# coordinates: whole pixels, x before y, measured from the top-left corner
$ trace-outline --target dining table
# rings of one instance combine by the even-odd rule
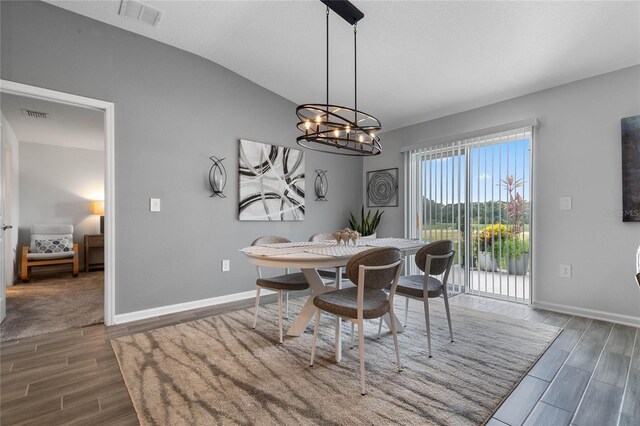
[[[342,270],[354,255],[366,250],[377,247],[391,247],[398,248],[405,257],[416,253],[425,243],[416,239],[394,238],[360,238],[353,244],[340,244],[332,240],[313,242],[297,242],[256,245],[239,250],[246,256],[249,263],[257,267],[293,269],[298,267],[304,275],[310,286],[311,291],[302,308],[293,321],[286,334],[290,336],[301,336],[311,321],[316,310],[312,300],[317,296],[329,291],[334,291],[342,288]],[[335,362],[340,362],[342,353],[341,338],[341,318],[337,317],[335,324]],[[335,280],[323,279],[319,273],[320,269],[335,269]],[[404,329],[396,317],[397,332],[402,333]],[[387,313],[383,320],[390,326],[390,317]]]

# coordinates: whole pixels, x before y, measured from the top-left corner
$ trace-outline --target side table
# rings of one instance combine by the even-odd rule
[[[91,256],[92,252],[99,248],[102,249],[104,248],[104,234],[97,234],[95,235],[84,235],[84,254],[85,272],[88,272],[92,269],[104,269],[104,262],[97,263],[95,262],[91,262]],[[102,254],[102,260],[104,255]]]

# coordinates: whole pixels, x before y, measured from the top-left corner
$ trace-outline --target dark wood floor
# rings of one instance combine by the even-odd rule
[[[514,318],[547,323],[566,328],[563,332],[496,413],[488,425],[559,425],[573,423],[579,425],[640,425],[640,333],[635,328],[548,312],[500,301],[459,294],[450,300],[452,304],[503,314]],[[109,424],[118,425],[137,424],[137,418],[109,342],[113,338],[248,307],[251,302],[247,301],[164,316],[113,327],[93,326],[2,344],[0,351],[0,421],[2,425],[25,424]],[[274,302],[273,296],[269,296],[264,302]]]

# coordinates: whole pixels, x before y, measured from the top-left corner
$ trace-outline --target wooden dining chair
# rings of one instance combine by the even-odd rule
[[[283,343],[283,314],[282,310],[283,298],[283,293],[286,293],[286,317],[288,317],[288,292],[293,291],[307,290],[310,287],[303,273],[290,273],[287,268],[285,275],[273,277],[264,278],[260,267],[257,267],[258,277],[256,284],[257,286],[253,329],[256,329],[259,306],[261,288],[277,291],[278,297],[278,315],[279,337],[279,343]],[[253,241],[251,245],[266,244],[288,243],[292,241],[285,238],[274,236],[264,236]]]
[[[419,269],[424,272],[424,275],[412,275],[400,277],[397,289],[397,294],[407,297],[407,303],[409,298],[417,299],[423,301],[428,343],[428,356],[432,358],[431,331],[429,313],[429,298],[435,298],[443,295],[450,334],[451,343],[453,340],[453,336],[447,289],[447,281],[453,262],[454,255],[453,242],[449,240],[440,240],[424,246],[415,254],[415,262]],[[441,280],[435,277],[443,275]],[[405,308],[408,312],[408,302]],[[405,324],[406,322],[406,311],[405,313]]]
[[[401,365],[393,306],[393,301],[398,281],[404,262],[401,256],[401,252],[396,248],[374,248],[355,255],[350,259],[346,266],[346,272],[348,277],[356,286],[322,294],[315,297],[313,302],[317,309],[314,328],[310,365],[313,367],[321,312],[322,310],[357,324],[359,340],[360,377],[361,394],[366,395],[364,361],[364,319],[380,318],[389,312],[398,370],[402,369]],[[389,293],[384,290],[390,286]]]

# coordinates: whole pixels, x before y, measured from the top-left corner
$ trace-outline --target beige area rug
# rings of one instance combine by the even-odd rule
[[[104,322],[104,272],[82,273],[75,279],[70,273],[58,273],[46,275],[34,276],[30,282],[17,284],[7,288],[7,316],[0,326],[0,341],[7,341],[56,332]]]
[[[368,395],[360,396],[358,350],[348,348],[348,326],[343,324],[343,359],[338,365],[333,361],[334,319],[323,315],[315,365],[309,368],[312,327],[302,336],[287,338],[282,346],[277,344],[276,307],[268,304],[261,312],[256,331],[250,328],[253,310],[244,310],[119,338],[111,342],[141,424],[182,425],[192,424],[299,425],[315,424],[330,425],[392,424],[479,425],[487,420],[560,332],[558,328],[454,306],[452,312],[455,342],[450,344],[443,304],[433,302],[432,306],[433,358],[428,359],[423,312],[419,303],[411,303],[409,328],[399,338],[403,371],[397,372],[392,338],[388,331],[377,341],[377,321],[366,324],[365,352]],[[301,307],[300,300],[295,300],[292,312]]]

